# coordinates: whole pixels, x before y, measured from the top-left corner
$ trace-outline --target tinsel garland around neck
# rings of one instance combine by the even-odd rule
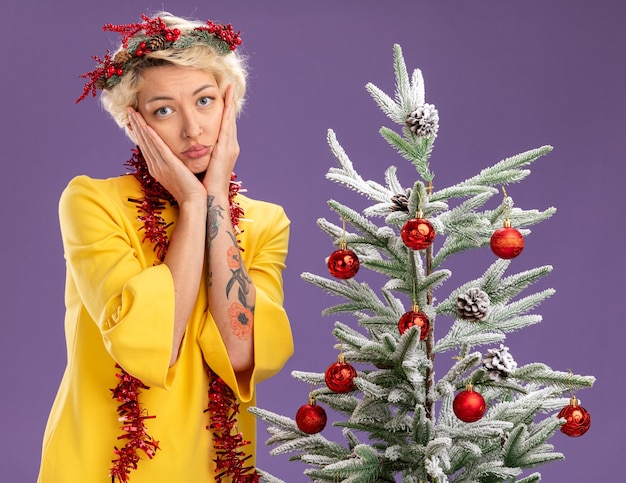
[[[140,150],[137,148],[132,150],[132,157],[124,164],[129,168],[130,174],[134,176],[141,186],[144,195],[142,199],[128,198],[132,202],[137,204],[139,213],[138,220],[144,223],[143,229],[145,233],[143,242],[147,240],[153,243],[157,257],[161,262],[164,260],[169,242],[166,230],[172,223],[167,224],[160,215],[165,206],[165,202],[169,202],[173,206],[178,206],[175,198],[154,178],[150,174],[145,160]],[[239,228],[239,222],[245,213],[240,205],[234,200],[241,188],[241,182],[236,182],[236,175],[232,173],[228,196],[231,222],[236,234],[242,232]]]
[[[208,404],[206,411],[210,416],[210,424],[205,427],[212,432],[215,454],[216,472],[215,481],[219,483],[224,479],[239,483],[259,483],[259,475],[253,466],[243,466],[249,457],[240,449],[250,442],[243,440],[243,435],[237,431],[237,415],[239,410],[235,394],[229,386],[207,366],[207,375],[209,379]],[[153,458],[159,449],[158,442],[148,434],[143,420],[157,417],[149,414],[141,407],[139,399],[140,392],[150,388],[116,364],[118,384],[112,391],[114,399],[121,403],[117,410],[123,433],[117,439],[127,441],[122,448],[114,448],[115,457],[109,474],[113,483],[117,480],[122,483],[129,483],[131,470],[137,469],[140,458],[137,450],[142,450],[149,459]],[[174,207],[177,203],[173,196],[155,179],[150,175],[147,165],[139,149],[133,149],[133,156],[126,164],[141,186],[144,195],[142,199],[128,198],[138,206],[138,219],[143,222],[144,240],[152,243],[159,262],[163,261],[167,252],[169,241],[165,230],[170,226],[161,215],[167,201]],[[235,231],[239,233],[238,224],[243,214],[243,210],[234,199],[240,188],[240,183],[236,182],[233,173],[229,191],[229,200],[231,220]]]

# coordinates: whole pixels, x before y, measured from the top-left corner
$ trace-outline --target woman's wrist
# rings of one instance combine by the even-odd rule
[[[216,238],[223,227],[229,229],[231,225],[229,205],[227,196],[223,197],[216,197],[210,194],[207,197],[206,207],[207,211],[206,221],[207,231],[207,241],[209,245]]]
[[[195,197],[190,197],[181,201],[177,200],[180,212],[179,217],[184,213],[195,213],[203,218],[207,217],[206,216],[207,208],[207,196],[193,196]]]

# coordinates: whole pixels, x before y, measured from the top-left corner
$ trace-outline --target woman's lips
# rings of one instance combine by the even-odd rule
[[[194,145],[189,148],[182,153],[185,157],[189,158],[194,159],[200,158],[210,153],[211,148],[210,146],[198,145]]]

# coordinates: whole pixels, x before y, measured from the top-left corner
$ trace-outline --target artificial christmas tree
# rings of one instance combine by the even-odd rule
[[[334,392],[325,385],[325,373],[293,371],[293,377],[314,387],[312,396],[337,416],[332,425],[343,427],[344,445],[317,434],[301,431],[293,419],[256,407],[251,411],[270,424],[268,444],[274,445],[273,454],[293,453],[310,467],[304,471],[313,482],[354,482],[457,483],[534,482],[540,480],[540,473],[525,474],[526,469],[564,457],[546,442],[560,426],[583,419],[584,427],[570,431],[575,437],[588,429],[588,412],[564,394],[592,385],[595,378],[554,370],[539,362],[518,367],[503,343],[507,334],[540,321],[542,316],[530,312],[554,292],[551,288],[519,297],[526,288],[552,270],[549,265],[506,275],[529,233],[528,227],[552,216],[554,208],[539,211],[516,208],[507,193],[493,210],[484,206],[506,184],[519,182],[529,174],[528,165],[552,149],[547,146],[510,157],[451,187],[434,190],[429,160],[438,129],[439,115],[434,105],[425,103],[422,73],[416,69],[409,78],[400,46],[394,45],[395,99],[369,83],[366,88],[387,116],[401,126],[401,134],[383,126],[380,134],[417,169],[418,179],[408,188],[401,183],[393,166],[385,172],[385,185],[361,178],[331,130],[328,134],[329,145],[340,167],[330,169],[326,177],[366,196],[373,203],[360,213],[332,199],[328,206],[353,228],[352,233],[322,218],[317,224],[341,246],[348,242],[363,267],[386,277],[378,293],[367,283],[339,276],[328,278],[304,272],[303,279],[346,301],[323,311],[327,315],[345,313],[355,316],[354,327],[336,321],[333,332],[339,343],[344,360],[359,367],[352,391]],[[508,234],[495,245],[496,258],[483,274],[458,286],[439,301],[434,295],[453,275],[444,265],[451,256],[493,245],[493,235],[504,228]],[[435,354],[447,353],[456,361],[441,378],[435,378]],[[273,483],[283,481],[261,471],[264,480]],[[448,317],[454,322],[437,324],[437,317]],[[568,414],[561,419],[556,413],[562,408]],[[475,349],[498,344],[498,348]]]

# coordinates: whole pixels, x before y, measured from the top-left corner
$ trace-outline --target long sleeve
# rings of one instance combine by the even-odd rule
[[[136,208],[122,196],[114,198],[105,190],[101,190],[98,182],[85,177],[78,177],[71,182],[62,195],[59,208],[61,228],[68,273],[84,308],[100,330],[105,348],[114,360],[132,374],[151,386],[167,387],[175,370],[169,368],[173,330],[174,290],[171,274],[165,265],[152,266],[153,260],[146,259],[141,247],[143,235],[133,223],[136,219]]]

